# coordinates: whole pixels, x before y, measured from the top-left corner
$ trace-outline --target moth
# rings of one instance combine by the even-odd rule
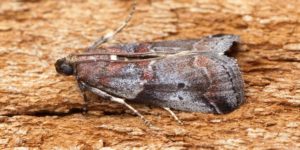
[[[239,36],[222,34],[203,37],[199,39],[179,40],[154,42],[134,43],[121,44],[104,47],[98,47],[99,44],[104,42],[114,34],[109,35],[97,41],[82,54],[72,54],[64,58],[58,59],[55,65],[57,72],[64,75],[74,75],[82,92],[89,91],[105,99],[123,104],[144,120],[146,124],[149,124],[145,117],[130,105],[126,102],[132,102],[158,106],[163,108],[170,112],[175,119],[180,122],[180,121],[170,109],[194,112],[200,112],[222,114],[228,113],[236,109],[245,101],[244,94],[244,84],[240,70],[235,59],[225,55],[234,45],[239,42]],[[87,100],[85,93],[83,98]],[[120,32],[118,29],[115,33]]]

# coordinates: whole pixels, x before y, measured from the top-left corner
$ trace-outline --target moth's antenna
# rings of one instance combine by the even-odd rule
[[[108,33],[105,35],[96,40],[88,49],[94,49],[98,48],[101,44],[105,43],[113,38],[113,37],[124,29],[132,18],[132,17],[135,12],[136,4],[136,0],[133,0],[131,7],[130,13],[129,14],[121,26],[116,29],[115,31]]]

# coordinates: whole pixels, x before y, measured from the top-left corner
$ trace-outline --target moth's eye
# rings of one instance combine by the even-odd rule
[[[62,58],[62,59],[57,60],[55,64],[56,70],[58,73],[65,75],[73,75],[74,71],[73,66],[70,64],[66,62],[66,58]]]
[[[67,64],[62,64],[61,67],[63,74],[68,75],[72,75],[73,73],[73,67]]]

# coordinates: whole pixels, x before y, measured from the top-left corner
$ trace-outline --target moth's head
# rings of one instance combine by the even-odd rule
[[[66,57],[64,58],[58,59],[55,64],[56,71],[60,74],[67,75],[65,76],[73,75],[74,73],[74,66],[72,62],[68,60],[69,58],[70,57]]]

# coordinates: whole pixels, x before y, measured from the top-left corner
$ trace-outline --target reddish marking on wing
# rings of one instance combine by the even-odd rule
[[[103,77],[99,79],[99,81],[100,85],[105,86],[109,86],[110,80],[110,78],[108,77]]]
[[[145,70],[143,73],[143,80],[147,80],[148,81],[152,79],[153,79],[153,72],[149,70]]]
[[[215,79],[217,75],[218,77],[218,72],[216,71],[219,71],[215,69],[218,69],[213,65],[215,64],[212,60],[205,56],[200,56],[200,55],[196,57],[193,63],[194,63],[195,67],[205,67],[207,71],[208,75],[208,77],[211,79]],[[208,96],[208,97],[212,95],[211,94],[215,93],[216,90],[219,90],[211,87],[210,87],[206,93],[204,94]],[[217,81],[216,80],[212,80],[212,85],[217,85],[221,83],[217,83]],[[210,98],[209,101],[211,101]]]
[[[149,52],[149,48],[148,48],[150,44],[146,43],[142,43],[144,44],[140,44],[135,50],[135,53],[138,53]]]
[[[109,87],[110,85],[111,80],[112,76],[113,76],[117,75],[116,76],[120,75],[121,69],[125,67],[128,64],[126,63],[120,63],[114,62],[112,64],[112,62],[108,64],[110,65],[107,65],[103,71],[105,72],[106,76],[101,76],[103,77],[99,78],[99,84],[104,86]]]
[[[138,67],[142,69],[143,71],[143,77],[142,75],[143,80],[151,80],[153,77],[153,73],[151,69],[150,71],[148,67],[151,61],[143,61],[145,62],[141,62],[137,63]]]
[[[208,58],[204,56],[199,56],[201,55],[197,56],[194,62],[194,65],[198,67],[205,67],[212,63],[212,61]]]
[[[143,68],[147,68],[150,62],[151,61],[146,60],[148,61],[144,61],[138,62],[136,63],[138,67]]]
[[[108,73],[110,74],[114,74],[118,73],[121,69],[125,67],[128,63],[122,63],[124,62],[119,63],[117,62],[113,62],[109,64],[106,68]]]

